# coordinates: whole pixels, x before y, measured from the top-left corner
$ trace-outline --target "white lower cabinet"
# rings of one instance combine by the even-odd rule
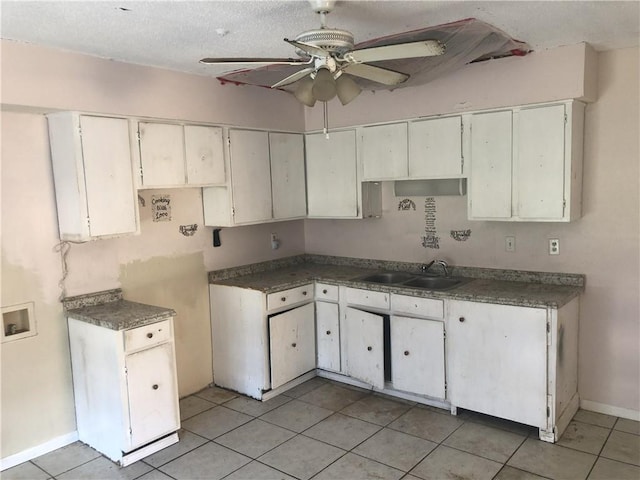
[[[301,375],[314,369],[316,365],[316,357],[314,327],[314,306],[313,302],[269,317],[270,358],[271,362],[271,389],[277,388]]]
[[[392,315],[390,321],[390,332],[391,362],[392,368],[391,375],[393,388],[411,393],[443,399],[445,398],[445,375],[444,324],[440,321]]]
[[[251,289],[211,284],[210,289],[210,306],[212,330],[214,384],[262,400],[270,397],[272,389],[293,387],[296,379],[315,368],[316,362],[313,285],[309,284],[270,294]]]
[[[541,439],[554,442],[560,436],[578,408],[577,382],[577,344],[578,298],[560,308],[537,308],[458,301],[450,301],[447,334],[449,400],[454,408],[459,407],[538,427]]]
[[[345,330],[344,335],[346,343],[346,369],[348,375],[380,389],[384,388],[385,375],[384,366],[384,339],[383,328],[384,316],[364,311],[347,306],[345,316]]]
[[[77,425],[79,440],[89,445],[123,466],[130,464],[178,441],[177,431],[180,427],[180,422],[172,318],[128,330],[115,330],[95,325],[70,317],[68,321]]]
[[[339,372],[341,370],[340,355],[339,305],[335,303],[316,301],[316,330],[317,352],[317,367],[326,370]]]

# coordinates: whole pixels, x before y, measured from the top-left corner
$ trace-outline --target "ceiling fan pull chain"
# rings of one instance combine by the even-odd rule
[[[329,139],[328,120],[328,102],[324,101],[326,102],[323,102],[324,125],[323,131],[327,140]]]

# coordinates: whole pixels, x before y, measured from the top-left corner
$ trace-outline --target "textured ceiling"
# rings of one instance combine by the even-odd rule
[[[13,1],[1,0],[1,38],[48,46],[131,63],[154,66],[203,75],[215,76],[232,69],[198,64],[199,58],[240,56],[259,57],[295,57],[291,46],[281,40],[285,37],[293,38],[302,31],[319,27],[319,19],[306,1],[230,1]],[[491,24],[517,39],[526,41],[535,51],[587,41],[598,50],[638,46],[640,15],[639,1],[508,1],[338,1],[328,20],[328,26],[350,30],[358,43],[378,37],[474,17]]]

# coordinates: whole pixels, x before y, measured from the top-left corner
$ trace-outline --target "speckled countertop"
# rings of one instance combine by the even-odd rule
[[[360,278],[381,271],[404,271],[420,275],[420,264],[309,255],[301,255],[280,260],[209,272],[209,283],[251,289],[271,293],[295,287],[317,280],[325,283],[385,292],[432,298],[443,298],[510,305],[536,307],[561,307],[584,291],[584,275],[542,272],[489,269],[470,267],[451,267],[451,276],[462,277],[466,280],[457,287],[446,290],[429,290],[422,288],[413,288],[397,284],[392,285],[363,282]]]
[[[161,321],[173,316],[177,313],[171,309],[124,300],[120,289],[115,289],[102,292],[65,298],[63,303],[68,317],[113,330],[125,330],[142,326]]]

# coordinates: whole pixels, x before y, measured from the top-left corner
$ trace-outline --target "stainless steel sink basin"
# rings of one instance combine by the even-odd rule
[[[435,290],[442,290],[452,288],[463,283],[464,280],[460,278],[440,277],[425,277],[416,277],[408,281],[403,282],[403,285],[410,287],[414,287]]]
[[[414,278],[416,276],[407,273],[401,272],[382,272],[373,274],[359,279],[362,281],[374,283],[387,284],[393,284],[405,282]]]

